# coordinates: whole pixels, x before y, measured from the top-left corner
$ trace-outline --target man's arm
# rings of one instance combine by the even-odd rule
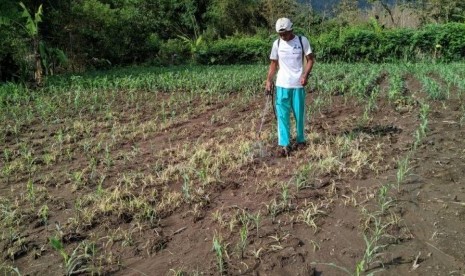
[[[306,63],[303,74],[301,77],[300,81],[302,86],[306,86],[306,85],[308,82],[308,77],[309,77],[313,67],[315,60],[313,53],[312,53],[306,56]]]
[[[274,77],[278,66],[278,60],[271,60],[267,77],[266,84],[266,91],[271,91],[272,83]]]

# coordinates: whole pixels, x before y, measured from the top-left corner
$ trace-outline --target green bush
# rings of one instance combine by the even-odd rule
[[[335,60],[338,58],[342,58],[342,48],[339,41],[339,36],[340,34],[339,29],[335,29],[329,32],[321,34],[319,37],[315,38],[309,37],[310,43],[312,47],[313,52],[318,60],[327,60],[331,57],[335,58],[331,60]]]
[[[327,62],[340,61],[358,61],[381,62],[404,60],[413,62],[431,59],[435,59],[441,61],[452,61],[465,58],[465,24],[457,23],[450,23],[439,25],[428,25],[421,29],[417,30],[408,29],[380,30],[373,28],[361,27],[341,28],[322,35],[315,39],[315,51],[319,60]]]
[[[369,30],[350,29],[347,33],[345,33],[342,39],[343,52],[344,56],[343,57],[344,61],[379,61],[379,57],[378,50],[380,48],[382,37],[377,33],[373,31]]]
[[[406,61],[411,59],[411,48],[410,50],[411,39],[415,31],[410,29],[396,29],[398,30],[386,31],[384,32],[382,42],[378,51],[383,61],[389,61],[387,62],[402,60]]]
[[[429,25],[414,34],[412,38],[412,47],[417,55],[424,56],[427,58],[436,58],[445,61],[451,61],[465,58],[465,24],[457,23],[447,23],[449,24],[437,25]]]
[[[180,39],[170,39],[160,44],[160,49],[158,55],[159,63],[167,65],[172,64],[183,64],[187,63],[190,59],[190,51],[189,46],[185,42]]]
[[[263,63],[269,61],[269,54],[271,50],[271,46],[272,40],[258,37],[234,37],[230,38],[222,39],[210,43],[204,49],[200,50],[196,57],[196,62],[203,64],[242,64]]]

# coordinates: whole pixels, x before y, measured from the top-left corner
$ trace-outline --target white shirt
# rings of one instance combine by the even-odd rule
[[[274,41],[271,52],[270,57],[271,60],[278,60],[279,68],[276,81],[276,86],[287,88],[299,88],[303,87],[300,82],[300,78],[303,73],[303,65],[301,44],[297,35],[295,35],[293,39],[289,41],[280,40],[278,50],[278,40]],[[312,53],[312,50],[309,42],[307,38],[301,35],[301,37],[305,55],[306,56]]]

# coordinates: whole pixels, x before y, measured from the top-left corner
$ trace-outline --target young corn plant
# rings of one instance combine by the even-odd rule
[[[32,151],[30,150],[26,151],[28,152],[23,152],[23,157],[26,162],[27,170],[28,173],[30,178],[31,178],[36,169],[36,166],[34,165],[37,158],[34,157]]]
[[[37,214],[38,216],[41,220],[42,224],[46,225],[49,217],[49,209],[47,205],[43,205],[39,210]]]
[[[215,233],[215,235],[213,238],[213,251],[214,251],[216,255],[217,263],[219,274],[220,276],[224,274],[225,272],[225,262],[224,257],[225,249],[222,243],[222,241],[221,236],[218,237]]]
[[[249,213],[249,218],[254,224],[256,229],[257,235],[258,238],[259,236],[259,227],[261,219],[261,212],[259,211],[258,213],[254,215],[250,214]]]
[[[67,255],[67,258],[64,264],[65,270],[65,275],[73,275],[86,274],[92,272],[91,263],[96,251],[95,244],[84,241],[77,246],[70,255]],[[61,249],[62,253],[65,250]]]
[[[430,78],[426,76],[422,76],[421,80],[423,85],[423,89],[428,96],[429,99],[434,100],[442,100],[446,99],[446,96],[437,82],[431,78]]]
[[[394,201],[388,196],[389,188],[389,187],[385,185],[384,185],[379,189],[378,194],[378,202],[381,214],[383,214],[391,207],[391,203]]]
[[[62,257],[65,264],[68,263],[69,257],[69,256],[64,249],[64,246],[62,242],[60,237],[56,236],[49,238],[49,240],[51,247],[59,253]]]
[[[413,148],[414,150],[418,148],[418,147],[421,143],[422,139],[422,133],[420,128],[416,129],[413,136],[414,138]]]
[[[245,224],[244,222],[240,230],[240,238],[239,245],[238,245],[242,260],[244,257],[244,253],[245,253],[248,242],[248,234],[249,232],[248,227],[248,223],[246,222]]]
[[[366,105],[363,113],[361,117],[360,118],[359,125],[361,126],[365,126],[370,122],[372,118],[370,114],[370,109],[368,105]]]
[[[420,131],[421,136],[423,139],[426,135],[428,123],[428,117],[430,110],[430,106],[426,103],[421,103],[420,110],[420,118],[421,120],[419,129]]]
[[[44,162],[47,166],[55,162],[57,157],[57,156],[51,153],[46,153],[48,154],[44,154],[43,159]]]
[[[278,203],[276,199],[274,199],[269,203],[271,204],[266,204],[267,211],[268,213],[271,217],[273,224],[275,221],[275,220],[279,214],[280,214],[288,208],[289,207],[282,202]]]
[[[0,265],[0,271],[5,275],[9,275],[13,276],[14,275],[21,276],[20,270],[16,267],[14,267],[10,265],[3,263],[1,264]]]
[[[183,174],[183,178],[182,193],[184,198],[187,202],[191,200],[191,184],[190,178],[188,174]]]
[[[35,186],[32,180],[30,179],[29,179],[26,185],[27,197],[34,205],[36,198],[36,191]]]
[[[388,96],[389,101],[393,103],[400,99],[402,95],[404,88],[404,81],[401,76],[399,72],[397,70],[393,70],[389,85]]]
[[[103,183],[106,177],[107,176],[104,175],[100,176],[100,178],[98,182],[96,193],[98,197],[101,197],[102,196],[104,192]]]
[[[71,175],[71,179],[73,183],[73,191],[77,191],[78,190],[84,186],[85,186],[84,175],[84,170],[82,171],[73,172]]]
[[[10,179],[13,172],[13,166],[9,163],[5,163],[1,171],[1,175],[6,178],[6,183],[8,187],[10,183]]]
[[[370,112],[371,112],[377,109],[377,99],[379,95],[379,86],[375,86],[377,87],[374,87],[368,99],[368,101],[366,109]]]
[[[364,273],[374,262],[380,251],[385,248],[388,244],[381,244],[381,239],[386,233],[386,229],[390,224],[382,224],[382,218],[371,214],[367,214],[373,222],[374,229],[370,229],[371,231],[370,236],[366,233],[363,234],[364,239],[365,243],[365,251],[361,261],[359,261],[356,266],[355,272],[354,274],[358,276],[360,275],[364,275]]]
[[[409,165],[409,155],[408,155],[401,159],[397,162],[397,166],[398,168],[396,173],[396,177],[397,191],[400,192],[400,186],[408,175],[411,170],[411,168]]]
[[[112,166],[113,164],[113,160],[110,152],[110,148],[108,144],[107,145],[106,143],[105,148],[104,163],[108,168]]]
[[[13,156],[13,152],[9,149],[7,148],[6,147],[3,151],[4,162],[6,163],[12,161]]]

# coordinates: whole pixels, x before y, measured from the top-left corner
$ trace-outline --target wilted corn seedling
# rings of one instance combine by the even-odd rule
[[[400,159],[397,163],[398,169],[396,174],[397,186],[397,190],[400,191],[400,186],[408,175],[411,169],[411,167],[409,167],[409,154],[402,159]]]
[[[183,181],[182,190],[183,196],[186,201],[189,201],[191,198],[191,193],[190,195],[191,187],[191,181],[188,174],[183,174]]]
[[[108,144],[105,145],[105,150],[104,163],[107,167],[111,167],[113,163],[113,160],[110,152],[110,148]]]
[[[313,174],[313,163],[309,163],[304,165],[298,170],[296,177],[295,175],[295,181],[297,189],[298,190],[300,190],[310,186],[310,179],[312,178]]]
[[[169,272],[172,273],[173,276],[185,276],[187,275],[184,271],[183,269],[170,269]]]
[[[79,190],[81,188],[85,185],[84,178],[84,170],[80,171],[74,172],[71,174],[71,179],[73,183],[73,191]]]
[[[46,204],[42,206],[41,207],[38,212],[37,215],[41,220],[41,222],[46,225],[49,217],[49,209],[47,205]]]
[[[297,216],[297,220],[303,222],[314,229],[314,232],[316,232],[318,228],[315,220],[316,220],[319,215],[322,215],[326,213],[318,208],[322,207],[317,205],[312,202],[311,201],[308,205],[306,201],[305,208],[299,211],[302,212]]]
[[[289,204],[289,186],[286,182],[286,184],[282,184],[281,195],[282,203],[284,206],[288,206]]]

